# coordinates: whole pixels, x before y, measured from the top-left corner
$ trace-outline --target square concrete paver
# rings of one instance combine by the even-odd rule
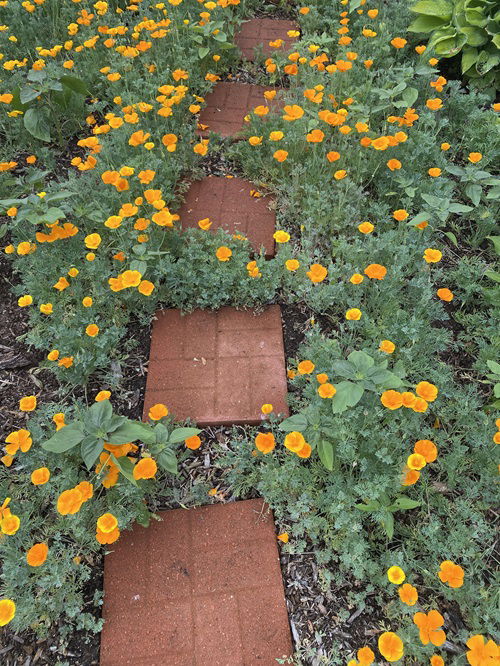
[[[184,204],[179,211],[182,228],[198,227],[198,221],[208,217],[212,223],[211,230],[222,228],[230,233],[243,235],[247,237],[256,251],[260,251],[262,245],[265,249],[265,257],[272,257],[276,251],[273,236],[275,229],[275,212],[269,208],[269,199],[260,197],[254,197],[249,193],[256,188],[252,183],[240,178],[230,178],[210,176],[192,184],[186,196]]]
[[[257,85],[232,82],[219,82],[206,97],[206,106],[201,112],[199,118],[199,126],[198,132],[201,136],[208,137],[211,131],[217,133],[224,137],[235,136],[243,130],[245,116],[251,112],[256,106],[263,105],[267,106],[271,109],[279,108],[279,101],[275,100],[269,101],[264,98],[264,91],[275,90],[275,88]]]
[[[255,59],[255,47],[261,47],[264,56],[272,56],[278,51],[289,51],[297,38],[287,36],[288,31],[298,30],[298,26],[294,21],[260,18],[254,18],[243,23],[240,30],[235,38],[235,42],[245,59],[252,61]],[[283,40],[283,44],[278,48],[269,45],[269,42],[276,42],[276,40]]]
[[[138,526],[122,535],[105,559],[103,615],[105,622],[101,637],[101,666],[266,666],[276,666],[276,658],[292,654],[291,640],[273,518],[263,500],[255,499],[221,505],[214,505],[188,510],[183,509],[161,512],[162,522],[154,521],[148,529]]]
[[[261,406],[265,403],[272,403],[276,412],[288,414],[286,373],[280,307],[272,305],[259,314],[249,311],[239,311],[228,306],[216,311],[198,310],[184,316],[176,309],[158,311],[152,330],[150,356],[144,410],[145,417],[151,406],[157,403],[164,403],[177,420],[190,418],[200,425],[258,424],[261,420]]]

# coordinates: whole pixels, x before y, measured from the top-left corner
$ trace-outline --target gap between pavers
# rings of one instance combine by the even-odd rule
[[[281,52],[290,50],[297,38],[287,36],[288,31],[295,31],[299,30],[299,26],[294,21],[279,19],[254,18],[244,22],[241,27],[235,38],[235,43],[242,55],[246,60],[255,61],[255,49],[260,47],[264,56],[273,56],[277,52]],[[284,43],[278,48],[270,46],[268,42],[274,42],[279,39]]]
[[[124,533],[105,559],[103,617],[105,621],[101,639],[101,666],[255,666],[276,666],[276,658],[292,655],[292,645],[274,524],[271,513],[261,499],[188,509],[178,509],[159,513],[163,520],[145,528],[136,525],[131,532]]]
[[[181,228],[198,228],[198,222],[208,217],[212,223],[210,231],[214,231],[221,228],[232,234],[240,234],[248,238],[254,250],[258,252],[264,247],[266,257],[272,257],[275,253],[274,235],[276,218],[274,210],[270,209],[269,204],[273,205],[275,201],[266,197],[255,197],[250,194],[257,188],[251,182],[237,177],[232,178],[213,176],[209,176],[201,180],[192,183],[186,195],[184,203],[179,211]]]
[[[283,104],[278,97],[269,101],[265,99],[264,92],[278,89],[273,87],[231,82],[218,82],[211,93],[207,94],[205,108],[200,112],[197,133],[203,137],[208,137],[211,131],[217,133],[224,137],[239,138],[245,124],[244,119],[256,106],[263,105],[268,106],[270,110],[281,108]]]
[[[288,415],[285,358],[280,306],[272,304],[259,313],[249,310],[237,310],[231,307],[224,307],[216,311],[198,310],[184,316],[176,309],[158,311],[152,328],[150,358],[145,395],[144,414],[146,418],[151,405],[164,403],[177,420],[191,419],[199,425],[259,424],[261,420],[261,405],[272,402],[275,412]]]

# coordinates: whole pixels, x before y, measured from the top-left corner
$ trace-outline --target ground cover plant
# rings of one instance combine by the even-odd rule
[[[61,634],[101,628],[94,608],[82,613],[84,586],[93,574],[92,559],[135,521],[148,524],[159,497],[180,499],[176,470],[202,446],[199,429],[173,424],[164,405],[151,408],[148,426],[113,411],[123,377],[117,370],[131,350],[130,324],[146,327],[157,307],[261,306],[276,301],[300,308],[302,343],[288,357],[291,417],[284,421],[266,404],[262,427],[235,430],[229,445],[219,451],[223,482],[241,497],[257,491],[275,511],[284,553],[314,551],[324,589],[344,592],[345,606],[336,612],[345,621],[355,608],[363,620],[376,617],[376,631],[352,638],[347,648],[334,637],[319,650],[320,639],[299,645],[295,663],[363,664],[392,662],[493,666],[500,657],[495,638],[498,596],[494,531],[497,466],[494,458],[500,430],[498,307],[499,107],[486,92],[446,79],[438,38],[421,35],[448,18],[448,1],[438,24],[416,24],[408,2],[325,1],[269,7],[294,15],[302,28],[292,51],[261,59],[255,71],[259,83],[279,83],[283,111],[270,110],[268,97],[248,117],[244,140],[232,144],[196,135],[197,116],[211,87],[238,64],[232,43],[239,20],[263,8],[257,2],[174,0],[165,3],[0,2],[2,42],[0,206],[5,251],[18,277],[12,296],[30,315],[25,341],[43,352],[42,377],[55,376],[60,386],[59,401],[46,402],[34,395],[20,395],[11,430],[6,433],[0,480],[1,576],[0,625],[44,635],[62,618]],[[224,151],[234,168],[277,198],[277,256],[270,260],[253,252],[246,238],[211,232],[205,220],[196,231],[180,232],[176,213],[189,181],[201,172],[205,160]],[[491,11],[490,3],[461,3],[470,22]],[[412,11],[437,16],[422,1]],[[486,48],[493,59],[498,56],[493,38]],[[210,501],[205,489],[191,501]],[[480,28],[490,34],[496,15]],[[477,73],[487,73],[478,53]]]

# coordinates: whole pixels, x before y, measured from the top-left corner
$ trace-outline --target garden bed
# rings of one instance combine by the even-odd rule
[[[498,289],[498,142],[494,142],[499,105],[470,85],[444,79],[455,72],[452,61],[433,59],[423,36],[406,31],[412,17],[405,3],[311,2],[307,8],[288,1],[267,5],[249,0],[199,4],[194,0],[173,0],[163,6],[144,0],[139,8],[115,0],[83,6],[46,2],[14,11],[7,2],[0,15],[9,36],[0,103],[8,111],[1,118],[0,210],[5,252],[0,258],[0,405],[7,443],[0,468],[0,603],[15,600],[15,613],[0,605],[0,660],[7,665],[98,665],[104,558],[115,539],[135,522],[152,527],[158,511],[262,497],[274,511],[286,600],[297,665],[376,663],[492,665],[497,646],[489,638],[495,633],[495,444],[499,440]],[[188,312],[233,307],[261,312],[277,304],[281,309],[290,420],[267,405],[246,419],[259,425],[196,427],[196,414],[177,424],[161,403],[143,413],[150,354],[151,321],[159,310],[175,308]],[[191,183],[205,176],[246,179],[256,187],[249,195],[267,204],[276,221],[276,253],[257,251],[249,223],[247,239],[206,223],[181,232],[175,216]],[[272,93],[253,101],[238,135],[221,138],[196,126],[213,87],[229,82],[245,95],[248,85],[266,86]],[[250,17],[290,19],[299,23],[290,50],[275,43],[272,54],[247,63],[232,46],[241,21]],[[27,551],[35,544],[48,544],[48,559],[35,564]],[[22,43],[44,43],[26,67]],[[49,467],[50,482],[34,483],[32,474]]]

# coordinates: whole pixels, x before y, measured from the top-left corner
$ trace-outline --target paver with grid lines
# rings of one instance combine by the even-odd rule
[[[263,245],[266,257],[274,256],[275,249],[273,235],[275,228],[275,212],[269,208],[269,198],[254,197],[249,193],[255,189],[255,185],[241,178],[230,178],[210,176],[192,184],[186,196],[184,204],[179,211],[182,228],[198,227],[198,221],[208,217],[212,223],[211,230],[221,228],[233,234],[240,234],[248,238],[257,253]]]
[[[232,82],[219,82],[206,97],[206,107],[200,112],[198,133],[203,136],[208,136],[210,132],[215,132],[224,137],[235,136],[243,129],[245,116],[257,106],[262,105],[268,106],[270,109],[279,108],[280,103],[277,99],[269,101],[264,98],[264,91],[276,90],[274,88],[257,85]]]
[[[261,47],[264,56],[273,56],[277,51],[290,50],[294,42],[298,38],[287,36],[288,31],[297,31],[299,26],[293,21],[277,19],[255,18],[244,22],[234,41],[245,59],[252,61],[255,59],[255,47]],[[278,48],[270,46],[268,42],[276,42],[276,40],[282,40],[283,44]]]
[[[200,425],[233,424],[258,424],[261,419],[261,405],[272,402],[276,412],[288,413],[286,400],[287,388],[280,306],[272,305],[259,314],[249,311],[239,311],[227,306],[215,311],[198,310],[184,316],[176,309],[159,311],[153,327],[144,409],[144,416],[155,403],[164,403],[177,420],[190,418]]]
[[[154,521],[149,528],[135,527],[132,532],[124,533],[106,557],[104,577],[106,594],[103,607],[104,627],[101,638],[101,666],[276,666],[276,659],[292,654],[291,641],[273,519],[263,501],[257,499],[189,510],[179,509],[160,513],[163,522]]]

